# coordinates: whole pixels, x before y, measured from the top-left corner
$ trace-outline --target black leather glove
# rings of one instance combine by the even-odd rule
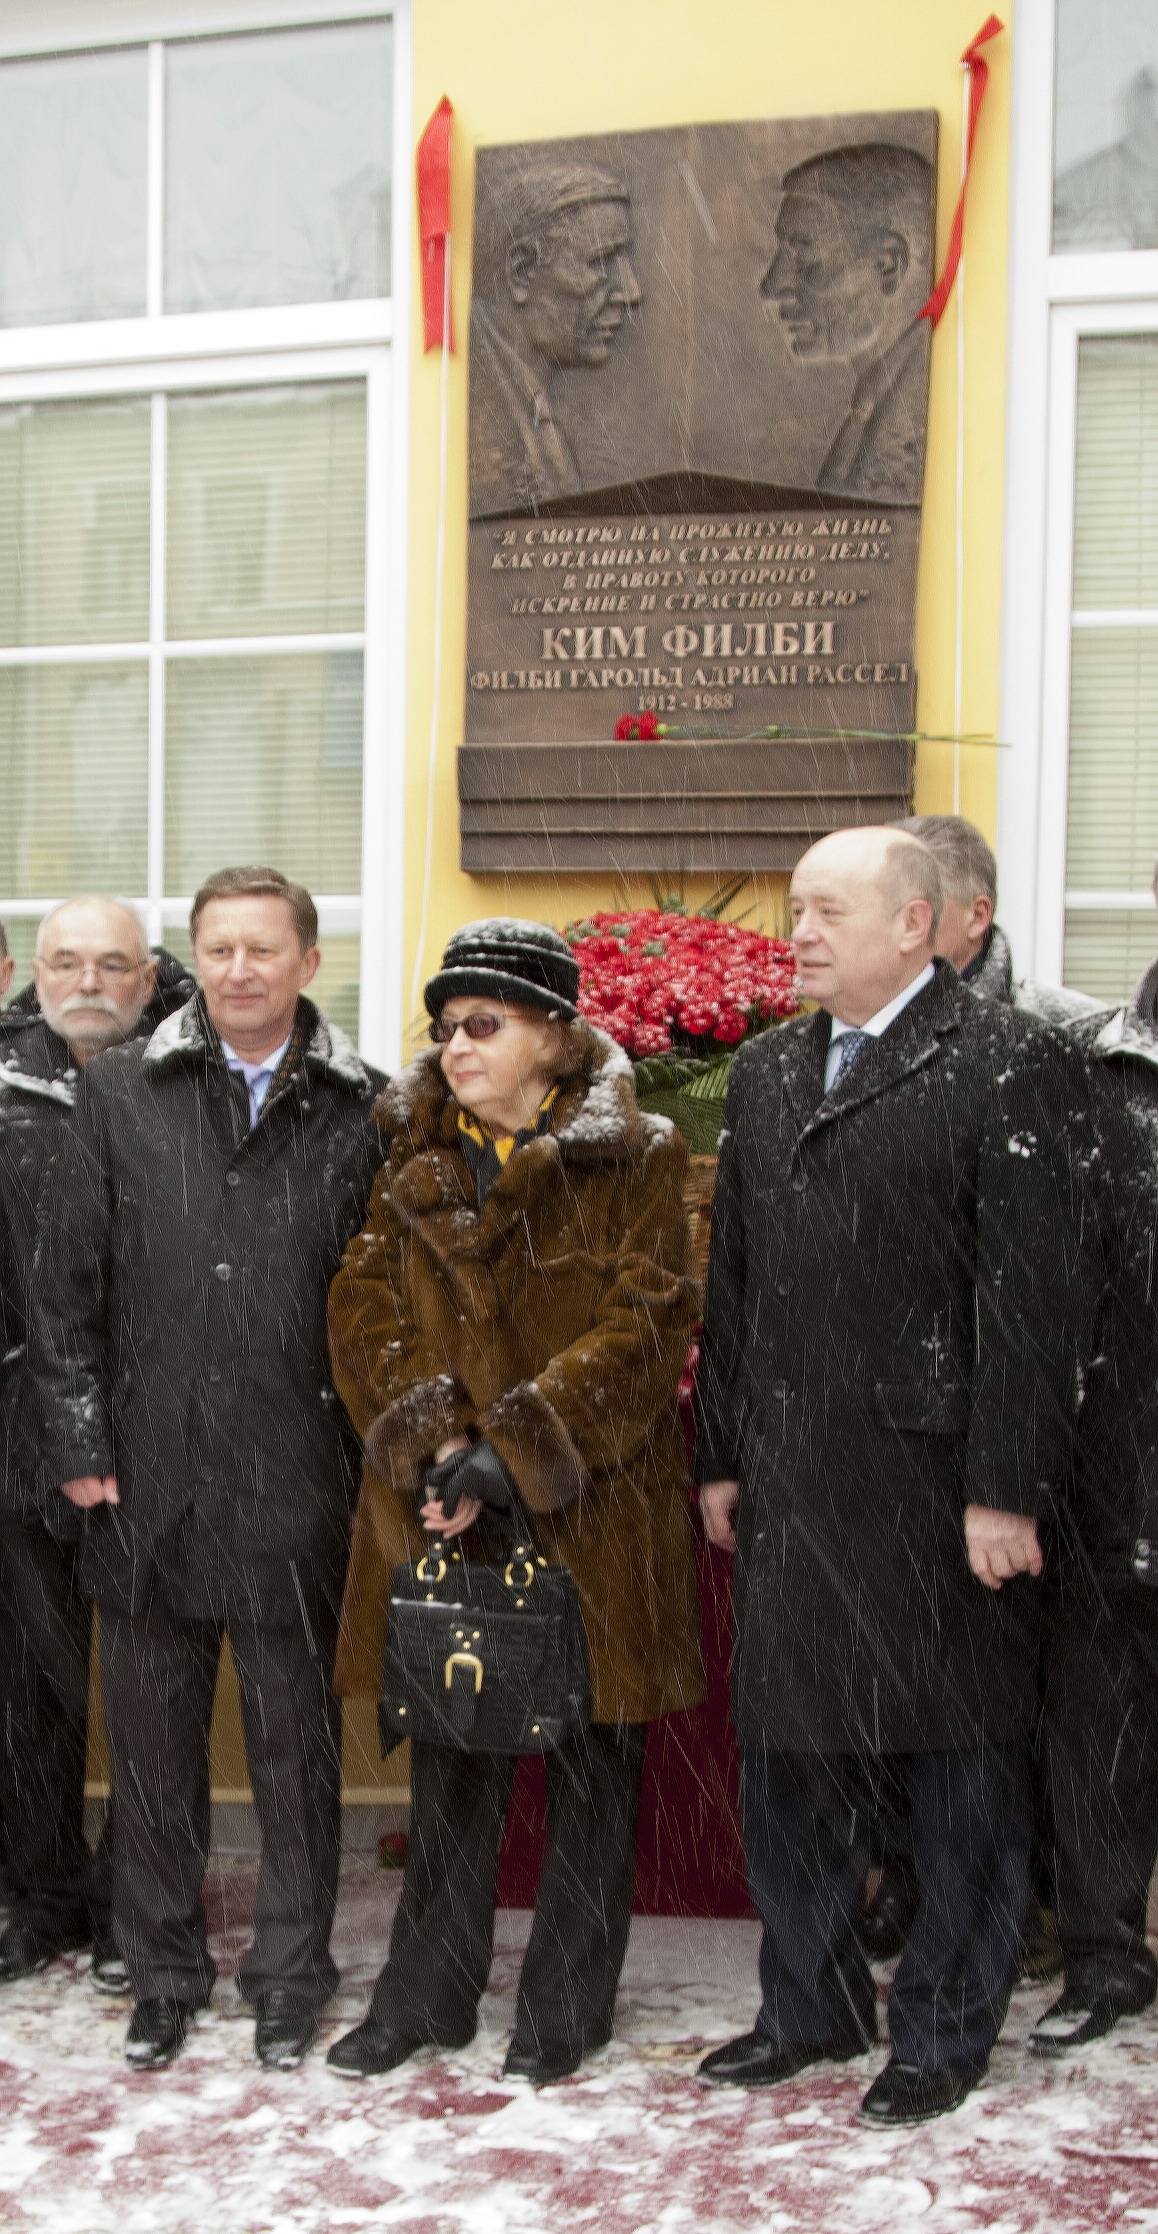
[[[427,1488],[442,1505],[447,1520],[453,1517],[462,1498],[468,1496],[495,1511],[508,1511],[517,1492],[517,1484],[496,1449],[485,1438],[474,1442],[465,1450],[456,1452],[427,1471],[425,1482]]]

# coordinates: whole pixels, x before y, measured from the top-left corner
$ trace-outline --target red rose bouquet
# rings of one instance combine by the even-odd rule
[[[635,1061],[640,1105],[674,1116],[692,1147],[711,1154],[717,1143],[731,1055],[742,1041],[799,1012],[791,945],[721,915],[740,887],[733,886],[700,914],[687,913],[673,900],[649,909],[601,912],[566,928],[580,965],[579,1011],[618,1042]]]

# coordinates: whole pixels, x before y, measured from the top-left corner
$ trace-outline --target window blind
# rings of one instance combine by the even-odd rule
[[[1075,471],[1075,503],[1071,659],[1066,883],[1068,891],[1137,893],[1149,889],[1158,847],[1158,334],[1087,338],[1080,344]],[[1093,911],[1071,907],[1066,918],[1066,981],[1108,999],[1124,998],[1158,947],[1158,919],[1124,907]]]
[[[148,635],[150,419],[148,398],[28,404],[0,407],[0,646],[144,642]]]
[[[365,464],[365,390],[357,381],[173,396],[168,411],[168,634],[172,639],[362,630],[364,615]]]

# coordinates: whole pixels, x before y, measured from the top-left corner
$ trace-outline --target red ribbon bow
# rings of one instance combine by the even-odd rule
[[[962,252],[966,193],[978,123],[989,80],[989,64],[979,50],[1005,28],[995,14],[990,16],[960,58],[969,73],[969,103],[966,135],[964,175],[951,228],[944,267],[940,278],[918,315],[929,320],[935,330],[947,305],[957,274]]]

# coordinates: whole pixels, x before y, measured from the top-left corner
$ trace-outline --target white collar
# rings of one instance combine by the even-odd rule
[[[830,1044],[850,1032],[860,1030],[874,1037],[880,1037],[904,1009],[935,976],[934,965],[930,961],[907,987],[862,1025],[856,1026],[832,1016]]]
[[[223,1038],[221,1044],[227,1067],[242,1074],[248,1084],[260,1076],[267,1074],[272,1078],[281,1062],[289,1046],[292,1035],[292,1030],[280,1046],[257,1063],[246,1062]]]

